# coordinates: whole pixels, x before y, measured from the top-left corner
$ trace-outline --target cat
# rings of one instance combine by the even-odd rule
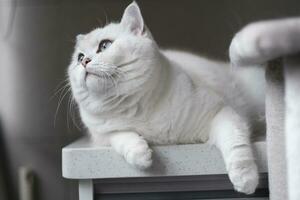
[[[209,142],[214,145],[221,151],[230,180],[237,191],[249,194],[254,193],[258,184],[259,176],[252,150],[250,136],[255,123],[264,123],[264,116],[265,86],[264,71],[263,67],[239,68],[227,62],[211,60],[188,52],[173,50],[161,50],[153,38],[145,24],[138,4],[134,1],[125,9],[120,23],[111,23],[102,28],[98,28],[86,34],[77,35],[75,49],[68,70],[68,75],[73,95],[78,106],[81,118],[96,144],[110,146],[130,164],[141,169],[149,168],[152,164],[152,150],[148,144],[180,144]],[[230,48],[230,56],[235,64],[247,56],[247,51],[239,52],[244,46],[246,50],[249,45],[239,46],[239,39],[235,38]]]

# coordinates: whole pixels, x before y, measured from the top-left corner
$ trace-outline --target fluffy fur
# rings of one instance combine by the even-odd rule
[[[264,116],[264,74],[263,69],[258,67],[246,68],[231,68],[230,64],[211,60],[186,52],[171,50],[161,50],[155,42],[145,25],[138,5],[134,2],[127,7],[120,23],[112,23],[102,28],[98,28],[87,34],[78,36],[71,64],[68,69],[68,73],[74,97],[78,105],[82,120],[88,129],[90,134],[99,145],[109,145],[125,158],[127,162],[139,168],[146,168],[152,165],[150,144],[173,144],[205,142],[209,141],[220,149],[224,158],[229,177],[237,191],[249,194],[254,192],[258,182],[258,172],[252,153],[250,138],[251,127],[256,123],[260,123]],[[97,53],[99,43],[106,39],[112,40],[112,44],[105,50]],[[235,48],[231,48],[232,59],[236,62],[247,56],[239,55],[235,57],[236,52]],[[92,60],[86,65],[77,60],[79,53],[84,53],[84,59]],[[240,42],[236,40],[235,44]]]

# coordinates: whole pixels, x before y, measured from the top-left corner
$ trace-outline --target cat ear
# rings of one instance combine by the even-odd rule
[[[132,32],[135,34],[142,34],[144,29],[144,21],[139,7],[135,1],[134,0],[125,10],[121,21],[121,25],[122,25],[126,28],[127,28]]]

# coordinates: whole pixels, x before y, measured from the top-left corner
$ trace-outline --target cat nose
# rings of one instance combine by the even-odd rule
[[[89,58],[84,58],[81,62],[81,64],[84,66],[82,67],[86,67],[86,65],[92,60]]]

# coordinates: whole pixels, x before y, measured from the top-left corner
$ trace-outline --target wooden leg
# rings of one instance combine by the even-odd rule
[[[93,190],[93,184],[92,180],[79,180],[79,200],[91,200],[95,199],[92,197],[94,196],[93,193],[94,193]]]

